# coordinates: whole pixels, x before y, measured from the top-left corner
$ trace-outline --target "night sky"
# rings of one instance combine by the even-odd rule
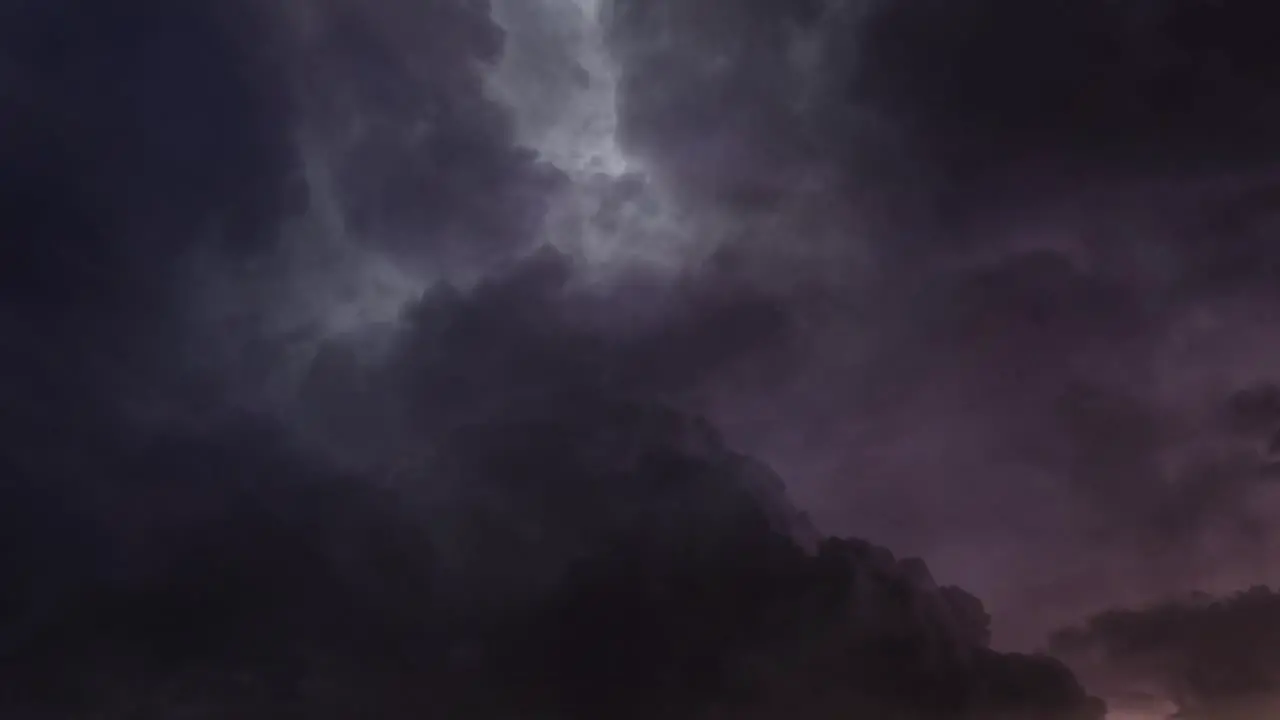
[[[964,587],[990,616],[991,654],[1047,648],[1050,634],[1114,607],[1164,613],[1258,613],[1236,645],[1280,646],[1280,610],[1263,593],[1212,601],[1280,576],[1280,59],[1266,3],[1193,0],[0,0],[0,661],[6,718],[177,718],[158,699],[133,714],[109,714],[121,695],[182,694],[177,667],[203,678],[266,656],[238,639],[278,630],[289,655],[253,677],[293,698],[308,671],[351,680],[351,711],[326,698],[327,715],[240,695],[211,717],[401,717],[427,687],[516,687],[508,665],[564,667],[474,717],[618,718],[630,693],[655,697],[638,658],[566,640],[564,611],[605,628],[697,615],[692,606],[632,606],[659,582],[625,566],[705,579],[723,598],[779,596],[805,581],[778,579],[828,557],[822,537],[855,537],[928,564],[922,597]],[[698,570],[667,544],[722,548],[741,502],[773,523],[724,557],[772,558],[764,536],[805,555],[766,570]],[[827,718],[831,708],[706,714],[720,687],[665,687],[651,718]],[[1061,631],[1054,645],[1095,694],[1114,700],[1142,670],[1075,658]],[[958,715],[915,707],[907,717],[1085,718],[1089,715]],[[593,676],[562,644],[618,672]],[[1253,686],[1280,689],[1280,657]],[[368,658],[434,657],[389,670]],[[1182,648],[1171,624],[1143,634]],[[821,654],[788,644],[777,664]],[[912,577],[918,562],[891,560],[893,577]],[[335,656],[366,670],[314,670]],[[207,705],[232,697],[221,684],[200,696]],[[367,625],[332,639],[316,628]],[[768,624],[744,611],[741,628]]]

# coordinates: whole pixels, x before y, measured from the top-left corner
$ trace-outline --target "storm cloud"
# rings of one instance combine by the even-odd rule
[[[36,608],[76,596],[85,583],[130,583],[163,567],[166,533],[211,533],[225,518],[200,515],[238,492],[279,508],[294,490],[258,496],[252,477],[321,478],[345,487],[438,489],[377,506],[471,497],[430,481],[461,436],[521,419],[577,433],[609,403],[661,406],[715,427],[716,447],[744,449],[777,472],[808,536],[856,535],[926,559],[941,583],[962,585],[986,600],[998,646],[1026,647],[1083,612],[1195,588],[1231,590],[1275,573],[1276,308],[1276,85],[1280,72],[1257,8],[1199,1],[960,2],[587,0],[194,2],[11,2],[0,14],[0,397],[8,505],[51,520],[13,526]],[[15,639],[46,621],[20,611]],[[336,522],[323,507],[306,523]]]

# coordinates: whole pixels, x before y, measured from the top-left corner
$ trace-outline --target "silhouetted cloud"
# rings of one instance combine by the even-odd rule
[[[1066,668],[1047,658],[1000,654],[987,648],[989,617],[972,595],[936,585],[923,564],[859,540],[826,539],[809,551],[791,539],[806,523],[786,502],[780,480],[764,467],[726,448],[705,422],[662,407],[614,401],[595,394],[451,431],[424,467],[390,487],[371,477],[341,477],[291,454],[265,427],[239,423],[199,438],[161,439],[98,466],[115,481],[112,495],[93,520],[128,564],[65,595],[30,598],[28,608],[58,607],[51,617],[28,611],[22,632],[6,635],[5,661],[16,682],[4,699],[8,713],[157,717],[182,710],[269,717],[286,711],[344,718],[357,709],[406,718],[432,707],[466,718],[535,711],[557,717],[715,716],[726,711],[758,717],[790,717],[798,703],[815,713],[884,712],[901,717],[991,716],[1101,718],[1102,703],[1090,699]]]
[[[1169,601],[1133,609],[1114,609],[1092,616],[1081,626],[1058,631],[1052,641],[1055,651],[1113,685],[1152,688],[1175,702],[1186,717],[1250,717],[1274,707],[1280,668],[1275,650],[1275,638],[1280,629],[1280,604],[1273,590],[1259,586],[1220,598],[1202,594],[1186,599]]]

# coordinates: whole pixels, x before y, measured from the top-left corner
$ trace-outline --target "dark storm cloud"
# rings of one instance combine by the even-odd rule
[[[409,3],[396,1],[373,6],[344,2],[304,3],[296,70],[307,115],[300,129],[305,148],[332,178],[327,201],[338,204],[346,233],[365,242],[391,248],[405,258],[429,257],[432,264],[458,270],[488,264],[530,244],[544,208],[546,194],[557,185],[558,173],[549,167],[535,165],[532,152],[515,146],[511,117],[484,94],[483,69],[500,58],[503,33],[490,19],[486,3],[464,2]]]
[[[1267,47],[1257,7],[1196,1],[1118,4],[1103,2],[1055,2],[1036,6],[997,0],[973,3],[886,3],[877,5],[857,37],[862,60],[854,93],[865,101],[882,104],[928,142],[930,153],[962,175],[1015,170],[1033,174],[1040,163],[1049,171],[1092,174],[1147,170],[1180,172],[1268,163],[1267,155],[1276,151],[1270,125],[1278,108],[1268,92],[1280,69]]]
[[[26,626],[5,636],[6,673],[16,681],[0,697],[6,712],[20,716],[158,717],[185,710],[277,718],[283,711],[338,718],[373,708],[389,718],[445,708],[456,717],[490,717],[534,710],[556,717],[714,717],[726,707],[758,717],[791,717],[797,706],[834,716],[858,709],[914,718],[992,716],[1099,719],[1101,711],[1062,665],[1046,658],[1000,654],[987,648],[989,617],[976,597],[933,583],[925,566],[863,541],[827,539],[814,555],[801,550],[783,531],[798,519],[782,497],[777,476],[724,446],[706,423],[659,406],[618,402],[594,394],[452,432],[428,466],[396,488],[378,487],[377,478],[338,476],[288,450],[267,424],[242,420],[192,437],[171,437],[98,456],[95,471],[113,486],[107,511],[93,519],[124,562],[111,575],[41,605],[21,607]]]
[[[710,394],[715,416],[735,439],[757,446],[791,478],[793,494],[814,508],[823,526],[857,528],[945,560],[942,567],[989,587],[1000,608],[1050,598],[1088,605],[1083,568],[1107,545],[1108,582],[1152,592],[1256,572],[1269,544],[1270,501],[1259,495],[1256,455],[1216,424],[1221,406],[1233,392],[1274,375],[1275,350],[1265,321],[1274,306],[1272,250],[1276,102],[1269,96],[1280,66],[1267,52],[1257,9],[1213,2],[1019,4],[995,0],[965,3],[611,3],[610,38],[620,65],[620,139],[702,217],[727,217],[736,261],[756,278],[782,286],[804,329],[790,381],[745,393],[740,382]],[[1152,549],[1178,547],[1201,560],[1157,568],[1142,561]]]
[[[676,3],[613,2],[610,22],[623,71],[622,137],[643,152],[655,152],[687,174],[713,173],[712,190],[733,193],[780,191],[796,182],[798,163],[810,171],[827,163],[863,182],[845,190],[847,199],[885,193],[885,186],[921,193],[965,213],[978,211],[995,201],[1006,211],[1061,183],[1091,183],[1110,177],[1266,168],[1276,150],[1270,127],[1279,109],[1267,91],[1280,73],[1280,64],[1269,55],[1256,8],[1205,2],[1059,3],[1037,6],[993,0],[967,3],[820,3],[718,2],[689,7]]]
[[[925,717],[1017,709],[1097,711],[1061,665],[987,649],[989,634],[1022,641],[1045,622],[1131,590],[1162,591],[1263,567],[1272,519],[1257,493],[1272,428],[1265,392],[1232,394],[1273,380],[1267,174],[1241,171],[1266,162],[1273,107],[1258,91],[1275,78],[1253,10],[1219,4],[971,3],[611,2],[604,17],[618,89],[617,143],[633,175],[582,179],[523,142],[559,101],[492,91],[509,21],[537,62],[553,65],[546,96],[563,99],[596,80],[548,15],[535,22],[464,0],[175,5],[134,0],[107,8],[72,2],[11,4],[3,18],[1,199],[3,323],[9,515],[57,513],[63,520],[11,526],[24,549],[3,561],[33,587],[5,626],[5,651],[36,653],[32,676],[55,677],[66,656],[120,688],[159,687],[186,702],[202,692],[281,714],[271,690],[235,682],[239,660],[209,660],[262,642],[281,652],[263,672],[343,679],[309,699],[336,709],[344,686],[359,698],[397,698],[400,713],[431,701],[398,680],[428,676],[469,702],[503,686],[512,705],[589,716],[700,710],[710,695],[765,686],[761,715],[909,706]],[[775,532],[778,514],[800,524],[772,473],[725,446],[727,442],[774,463],[823,530],[869,536],[932,558],[938,576],[993,596],[989,607],[864,543],[829,540],[815,559]],[[654,239],[672,240],[661,271],[617,261]],[[407,660],[373,679],[342,663],[364,653]],[[601,236],[611,273],[576,251],[582,227]],[[145,435],[121,420],[120,407],[165,406]],[[136,668],[100,662],[133,639],[148,641]],[[514,609],[505,591],[534,575],[542,584]],[[211,607],[191,600],[212,576],[225,591]],[[1227,180],[1212,189],[1182,176],[1208,166]],[[538,667],[537,687],[512,671]],[[632,673],[607,674],[608,654]],[[547,687],[581,702],[557,706]],[[477,623],[452,636],[450,619]],[[813,676],[792,663],[814,657]]]
[[[1003,655],[986,647],[988,617],[974,597],[933,585],[925,569],[864,542],[830,540],[815,557],[786,536],[802,522],[768,469],[728,449],[706,422],[656,405],[655,398],[683,402],[709,378],[786,371],[785,361],[735,371],[739,358],[768,345],[784,360],[794,339],[794,315],[727,260],[660,280],[625,273],[606,287],[584,280],[579,260],[548,250],[530,255],[545,192],[564,180],[513,146],[507,118],[481,95],[477,65],[496,56],[497,35],[477,3],[296,4],[262,20],[262,38],[243,36],[246,18],[226,6],[132,6],[94,16],[102,53],[131,60],[97,69],[84,58],[17,58],[15,65],[72,74],[73,116],[99,112],[101,130],[61,130],[93,172],[34,156],[26,167],[71,189],[59,195],[18,176],[12,182],[47,204],[39,219],[60,251],[15,275],[90,318],[67,324],[50,308],[19,307],[21,347],[52,327],[70,339],[71,364],[47,368],[52,380],[127,393],[82,367],[95,325],[104,341],[162,366],[197,356],[206,360],[197,398],[217,406],[243,365],[272,365],[289,355],[287,338],[269,320],[281,296],[265,290],[327,241],[416,265],[436,264],[428,291],[397,315],[379,353],[347,338],[316,338],[298,393],[263,417],[205,411],[202,424],[170,422],[145,434],[119,421],[112,403],[88,417],[84,394],[70,393],[54,416],[81,418],[79,433],[26,433],[40,447],[7,454],[6,514],[63,514],[67,521],[7,525],[5,566],[25,589],[6,609],[3,659],[23,682],[0,697],[9,713],[156,717],[190,709],[276,717],[292,712],[400,716],[448,708],[487,716],[532,708],[561,717],[703,717],[725,702],[788,717],[799,700],[831,713],[862,706],[928,717],[1011,711],[1096,718],[1100,711],[1063,667],[1050,660]],[[183,320],[233,317],[250,327],[178,327],[156,339],[157,318],[134,310],[171,304]],[[194,248],[202,251],[181,272],[225,273],[223,296],[191,294],[170,266]],[[89,259],[96,288],[128,300],[119,307],[67,294]],[[13,415],[29,423],[37,406],[63,399],[38,392]],[[20,230],[39,226],[17,206],[4,219]],[[812,647],[824,671],[790,666]],[[244,310],[184,307],[235,299]],[[178,404],[153,373],[151,393]]]
[[[319,435],[331,449],[368,434],[378,439],[379,453],[388,453],[387,441],[405,443],[389,454],[394,458],[453,426],[529,412],[569,397],[597,395],[659,399],[688,404],[689,393],[717,374],[731,372],[743,353],[757,354],[760,343],[772,344],[783,358],[794,334],[793,319],[776,297],[747,288],[731,290],[728,280],[711,291],[696,278],[686,284],[624,284],[610,290],[574,282],[574,260],[556,250],[543,249],[467,290],[441,284],[407,309],[401,330],[378,363],[361,362],[358,353],[341,341],[324,346],[311,365],[290,415]],[[770,371],[767,366],[753,370],[756,376]]]
[[[763,318],[789,314],[804,329],[779,346],[772,321],[745,322],[732,344],[715,339],[720,323],[678,319],[686,310],[679,303],[653,315],[675,323],[642,343],[619,343],[566,327],[535,294],[488,301],[502,280],[475,295],[492,309],[436,373],[407,382],[433,405],[486,414],[514,405],[533,406],[567,378],[630,377],[635,387],[710,400],[715,419],[787,470],[797,496],[814,506],[824,526],[869,532],[920,552],[945,556],[944,574],[982,583],[1005,622],[1050,596],[1068,611],[1095,601],[1074,568],[1108,548],[1107,577],[1152,591],[1194,583],[1207,565],[1239,571],[1240,546],[1265,547],[1252,485],[1234,453],[1200,437],[1204,416],[1240,385],[1265,377],[1266,342],[1240,339],[1260,332],[1256,287],[1266,281],[1267,252],[1254,227],[1268,204],[1239,208],[1233,197],[1256,183],[1248,177],[1217,191],[1177,177],[1207,164],[1230,178],[1244,163],[1224,147],[1250,136],[1239,124],[1269,113],[1246,88],[1229,89],[1207,58],[1212,24],[1173,14],[1128,15],[1096,5],[1051,7],[1047,18],[997,4],[805,8],[791,4],[616,4],[609,24],[620,68],[620,139],[677,198],[694,232],[723,234],[722,259],[749,281],[774,289]],[[351,183],[384,176],[397,187],[417,187],[391,159],[414,152],[375,152],[395,131],[353,144]],[[397,237],[400,228],[441,227],[407,192],[405,201],[352,217]],[[1172,103],[1197,91],[1220,102],[1155,111],[1133,98],[1164,93]],[[725,373],[727,367],[750,365],[765,347],[794,374]],[[364,96],[334,117],[403,117],[381,107],[400,107]],[[1247,56],[1248,43],[1231,46],[1247,82],[1266,80],[1265,58]],[[453,136],[511,138],[492,120],[462,120]],[[1144,566],[1152,548],[1187,547],[1196,563]],[[491,214],[497,238],[529,221],[537,208]],[[528,162],[502,148],[466,160],[484,168]],[[731,363],[673,350],[675,339],[709,344]],[[492,174],[465,174],[498,194],[494,207],[510,207]],[[1105,64],[1078,36],[1113,46],[1115,63]],[[404,74],[419,87],[471,88],[465,75],[439,84]],[[1237,330],[1202,331],[1205,306]],[[691,284],[725,288],[724,278],[691,268]],[[1258,358],[1251,369],[1227,370],[1243,352]],[[390,408],[403,401],[397,383],[383,384]],[[368,433],[391,438],[380,424],[356,420]],[[1199,218],[1225,215],[1235,222],[1206,227]],[[1145,172],[1170,190],[1148,193]],[[381,203],[400,195],[386,190],[369,196]],[[998,551],[1016,571],[992,566]],[[372,407],[350,398],[329,407]],[[419,362],[411,352],[398,362],[410,369]],[[341,397],[342,383],[318,382]],[[752,318],[749,290],[740,317]]]
[[[106,7],[91,2],[11,3],[5,9],[3,52],[5,105],[0,174],[0,234],[5,237],[0,264],[0,325],[3,336],[4,413],[10,453],[43,453],[47,438],[81,432],[139,392],[177,392],[176,344],[184,332],[175,298],[182,284],[178,264],[205,230],[217,226],[228,253],[259,249],[272,239],[274,222],[288,204],[288,102],[277,90],[277,70],[261,53],[272,37],[264,18],[244,4],[170,6],[164,3],[126,2]]]
[[[1280,605],[1273,590],[1259,586],[1221,597],[1202,595],[1134,608],[1112,609],[1090,617],[1084,624],[1056,632],[1052,640],[1057,652],[1100,680],[1116,688],[1146,688],[1174,701],[1182,712],[1192,716],[1247,717],[1265,714],[1274,704],[1280,674],[1275,653]]]
[[[280,177],[288,170],[288,100],[278,93],[280,77],[262,50],[271,36],[262,17],[235,3],[215,9],[199,5],[173,9],[141,0],[105,8],[86,3],[19,4],[7,17],[5,59],[11,70],[12,112],[6,114],[13,131],[6,134],[9,183],[29,195],[14,197],[11,211],[26,210],[30,233],[40,231],[40,219],[76,208],[85,226],[62,240],[101,250],[103,238],[84,237],[94,231],[132,238],[134,255],[173,253],[201,222],[221,218],[240,231],[257,229],[242,240],[262,242],[263,224],[275,219],[282,206]],[[35,185],[42,173],[46,182],[64,181],[63,189]],[[65,203],[56,214],[47,209],[55,202]],[[121,258],[134,259],[122,248]]]
[[[481,70],[500,53],[502,37],[481,3],[385,3],[373,9],[342,2],[299,3],[272,9],[233,4],[174,7],[139,0],[107,8],[76,2],[13,5],[5,30],[6,95],[14,112],[6,112],[3,219],[7,241],[3,269],[13,341],[34,368],[73,363],[64,375],[109,372],[91,391],[139,406],[175,404],[161,378],[213,372],[196,384],[224,383],[227,362],[262,364],[262,343],[279,345],[285,332],[319,335],[344,309],[341,286],[369,294],[360,273],[366,258],[406,269],[391,304],[407,301],[438,276],[473,274],[530,246],[558,172],[535,164],[530,152],[515,147],[507,114],[483,95]],[[394,307],[375,320],[394,319]]]
[[[720,217],[736,228],[731,234],[735,245],[750,248],[749,257],[767,257],[765,276],[783,274],[792,282],[813,281],[819,264],[844,281],[865,271],[864,262],[888,249],[868,242],[868,228],[887,218],[902,222],[905,212],[919,210],[922,168],[895,128],[885,124],[879,108],[851,101],[848,91],[856,64],[849,41],[861,15],[851,6],[813,2],[641,3],[624,0],[612,3],[608,21],[610,44],[619,65],[619,143],[653,165],[653,170],[703,217]]]
[[[0,265],[4,444],[6,505],[19,515],[42,512],[31,497],[51,497],[74,517],[118,489],[124,497],[150,504],[119,483],[128,470],[103,471],[105,449],[138,441],[126,427],[140,417],[170,423],[187,415],[216,416],[236,399],[225,394],[237,366],[279,362],[281,338],[266,320],[274,309],[261,304],[243,312],[241,327],[191,325],[191,319],[226,316],[193,306],[192,286],[213,256],[226,285],[251,290],[278,255],[282,225],[331,200],[309,175],[305,131],[359,118],[390,125],[403,136],[416,123],[434,120],[417,151],[387,157],[386,132],[374,131],[365,145],[341,155],[382,172],[357,167],[371,185],[390,173],[408,173],[381,207],[352,191],[353,177],[346,167],[334,172],[351,198],[348,224],[384,242],[397,239],[377,225],[423,224],[425,240],[446,236],[455,247],[463,230],[500,246],[519,246],[524,214],[477,203],[482,197],[500,203],[506,186],[528,184],[529,157],[512,147],[500,113],[480,97],[477,62],[495,56],[501,39],[481,7],[433,2],[423,16],[402,14],[416,9],[386,5],[368,13],[341,3],[307,3],[272,9],[244,3],[156,3],[140,0],[104,5],[72,1],[6,4],[3,26],[4,133],[0,137],[0,234],[5,238]],[[407,21],[423,22],[441,41],[423,44],[433,56],[423,91],[391,33]],[[65,544],[52,522],[15,542],[35,548]],[[228,346],[251,349],[231,367],[221,364]],[[451,200],[419,212],[419,197]],[[56,574],[76,563],[59,561],[42,570]]]

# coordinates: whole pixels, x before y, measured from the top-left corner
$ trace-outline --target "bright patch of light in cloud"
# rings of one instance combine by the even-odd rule
[[[647,169],[643,159],[627,152],[619,142],[619,68],[607,42],[603,0],[493,0],[493,17],[506,33],[504,56],[487,78],[489,95],[512,111],[518,142],[567,175],[571,185],[553,204],[542,233],[548,242],[578,259],[593,277],[636,269],[673,274],[699,260],[709,248],[680,207]]]
[[[488,78],[490,94],[513,110],[520,143],[538,152],[540,157],[577,180],[600,174],[617,178],[636,168],[617,143],[617,117],[618,70],[606,44],[601,15],[601,0],[494,0],[493,19],[507,31],[504,57]]]

